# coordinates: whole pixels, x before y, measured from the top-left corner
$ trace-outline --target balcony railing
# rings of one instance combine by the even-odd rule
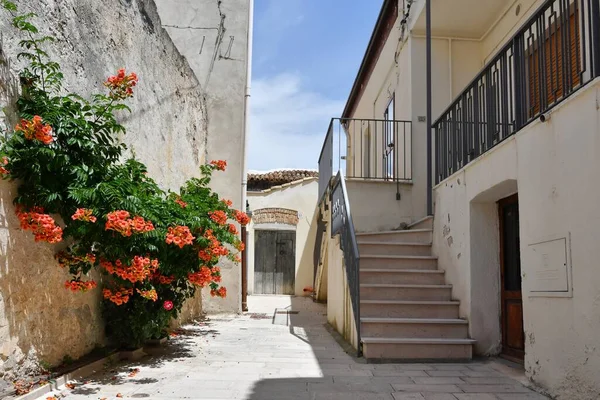
[[[600,0],[549,0],[528,20],[518,32],[467,87],[433,125],[435,137],[435,159],[437,183],[451,175],[537,118],[543,118],[547,112],[600,74]]]
[[[355,325],[357,336],[357,355],[361,357],[362,351],[360,329],[360,301],[359,250],[356,238],[344,176],[342,171],[340,170],[332,182],[333,186],[331,194],[331,232],[332,238],[340,234],[340,247],[343,253],[343,258]]]
[[[412,161],[411,157],[412,139],[412,125],[410,121],[366,119],[341,119],[335,118],[331,120],[319,159],[319,196],[321,200],[337,171],[342,171],[347,178],[355,179],[376,180],[394,182],[398,185],[402,182],[410,181],[412,177]]]

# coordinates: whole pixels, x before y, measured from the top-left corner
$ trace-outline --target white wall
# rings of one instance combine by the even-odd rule
[[[546,0],[510,0],[510,6],[505,9],[505,13],[501,14],[494,25],[481,40],[482,46],[482,50],[481,55],[484,62],[487,62],[493,57],[527,20]],[[520,6],[520,11],[518,15],[516,13],[517,6]]]
[[[330,225],[328,226],[327,233],[329,240],[324,261],[326,265],[327,277],[327,319],[329,324],[349,343],[356,349],[358,348],[358,338],[354,315],[354,311],[352,306],[347,277],[346,267],[343,261],[343,253],[340,248],[340,244],[339,235],[331,239]]]
[[[471,319],[471,336],[478,341],[477,350],[481,353],[497,353],[500,337],[498,320],[499,272],[496,201],[517,191],[519,196],[520,229],[525,336],[525,365],[528,376],[559,399],[588,399],[600,397],[600,382],[597,375],[600,370],[600,273],[596,264],[600,254],[599,218],[597,208],[600,203],[600,190],[597,185],[600,166],[600,78],[554,109],[547,123],[536,121],[511,138],[441,183],[435,190],[435,214],[434,251],[440,261],[440,267],[446,270],[448,281],[454,285],[453,296],[461,302],[461,316]],[[570,237],[573,297],[537,297],[531,290],[538,281],[536,272],[541,262],[530,247],[545,237]]]
[[[404,183],[399,185],[401,199],[397,201],[396,194],[398,189],[396,183],[383,181],[370,181],[347,179],[346,182],[347,192],[353,221],[356,232],[371,232],[384,231],[398,229],[402,223],[409,224],[417,220],[413,217],[412,190],[412,184]]]
[[[281,187],[262,192],[248,192],[248,201],[253,212],[264,208],[283,208],[297,211],[301,214],[297,227],[286,227],[296,230],[296,259],[295,294],[299,296],[311,294],[304,292],[304,288],[313,286],[314,264],[314,253],[317,225],[318,180],[310,180]],[[255,230],[261,226],[251,222],[248,228],[248,241],[247,245],[248,253],[248,293],[252,295],[254,286],[254,259],[255,255],[254,244]]]

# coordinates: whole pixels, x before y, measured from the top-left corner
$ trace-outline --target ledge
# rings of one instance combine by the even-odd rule
[[[361,178],[350,178],[346,177],[346,182],[361,183],[374,183],[392,185],[400,184],[401,185],[412,186],[414,181],[410,180],[403,180],[399,181],[379,179]]]

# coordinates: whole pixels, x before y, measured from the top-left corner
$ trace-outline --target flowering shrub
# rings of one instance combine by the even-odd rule
[[[37,28],[30,22],[32,15],[16,16],[16,7],[7,0],[0,0],[0,4],[13,15],[13,25],[26,34],[19,57],[29,62],[21,73],[24,94],[17,102],[20,121],[0,150],[0,176],[18,184],[18,194],[14,200],[22,229],[33,232],[36,240],[54,244],[68,239],[69,246],[55,254],[58,265],[73,275],[63,286],[72,292],[88,292],[100,285],[89,277],[93,268],[103,273],[102,283],[103,313],[108,333],[122,346],[137,347],[147,339],[164,337],[170,320],[177,317],[185,301],[202,288],[208,287],[212,296],[226,297],[227,291],[221,284],[221,270],[217,265],[225,258],[238,263],[243,244],[237,236],[238,230],[234,223],[247,224],[249,219],[243,212],[232,209],[230,201],[220,199],[209,187],[213,171],[225,171],[227,162],[219,160],[200,167],[200,177],[190,179],[177,193],[165,192],[148,176],[146,166],[133,158],[121,162],[125,148],[116,138],[126,130],[116,121],[115,112],[130,109],[122,102],[132,96],[138,81],[137,75],[121,69],[104,83],[109,93],[93,95],[90,101],[76,94],[62,95],[63,76],[57,63],[50,61],[42,46],[54,40],[50,37],[39,37]]]
[[[36,116],[30,121],[23,119],[20,124],[15,127],[15,132],[22,132],[25,139],[30,140],[37,140],[41,142],[46,145],[48,145],[53,142],[52,130],[51,126],[47,124],[43,124],[41,116]]]
[[[49,243],[59,243],[62,239],[63,231],[61,227],[57,226],[54,219],[49,215],[44,213],[42,208],[38,207],[34,207],[31,212],[25,212],[18,208],[17,209],[17,216],[20,221],[20,225],[23,230],[31,230],[35,236],[35,241],[45,241]]]

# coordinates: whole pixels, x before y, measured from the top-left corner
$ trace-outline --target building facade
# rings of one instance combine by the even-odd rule
[[[44,32],[56,36],[57,42],[48,46],[48,53],[61,64],[67,90],[86,96],[103,90],[102,82],[121,67],[137,73],[140,80],[130,104],[133,113],[120,116],[128,134],[122,138],[138,159],[147,165],[151,176],[165,189],[177,190],[188,178],[199,175],[199,166],[214,159],[227,159],[228,171],[214,178],[214,188],[241,210],[246,190],[242,190],[245,151],[244,134],[245,98],[249,65],[248,49],[250,1],[224,1],[216,2],[194,3],[213,36],[205,42],[216,43],[212,27],[226,26],[221,31],[224,43],[221,49],[208,49],[200,59],[189,57],[187,43],[164,27],[177,8],[181,22],[188,16],[189,7],[173,7],[165,12],[161,3],[150,0],[127,0],[116,2],[57,0],[48,2],[16,1],[21,12],[36,12],[35,24]],[[100,312],[102,291],[96,290],[81,295],[63,290],[67,272],[57,267],[54,257],[55,249],[35,243],[32,236],[21,231],[12,204],[16,185],[7,181],[0,181],[2,207],[0,287],[0,369],[6,378],[30,372],[41,362],[51,365],[59,364],[64,357],[76,359],[105,343],[104,328]],[[16,124],[13,108],[20,89],[16,71],[19,66],[17,58],[19,36],[11,26],[9,15],[0,12],[0,23],[3,39],[0,54],[0,105],[6,112],[0,122],[2,129]],[[218,305],[204,304],[209,311],[240,311],[240,269],[230,266],[224,273],[224,284],[229,288],[228,299]],[[181,317],[187,319],[198,316],[203,310],[202,298],[189,302]],[[203,67],[214,70],[210,80],[199,72]],[[235,46],[225,43],[230,34],[236,38]],[[228,14],[226,19],[219,11]]]
[[[244,209],[245,200],[246,156],[247,131],[251,73],[253,0],[155,0],[162,25],[183,57],[187,60],[197,78],[204,100],[204,110],[206,117],[201,128],[208,133],[202,146],[206,160],[226,160],[228,164],[226,172],[215,177],[212,186],[223,197],[232,201],[235,208]],[[203,307],[206,312],[241,312],[241,268],[225,261],[222,265],[223,281],[227,282],[228,294],[227,299],[214,299],[204,292]]]
[[[334,121],[325,141],[321,167],[331,178],[339,168],[346,176],[346,201],[353,221],[357,263],[345,253],[321,257],[321,264],[342,271],[347,287],[336,287],[329,278],[327,297],[345,291],[335,307],[338,317],[351,320],[347,336],[367,354],[373,343],[385,343],[389,351],[404,346],[398,357],[429,354],[423,343],[470,344],[473,355],[504,357],[523,364],[529,378],[559,399],[586,399],[599,397],[600,357],[597,352],[600,308],[597,302],[600,274],[594,268],[598,238],[594,228],[594,207],[600,196],[591,183],[599,166],[596,154],[600,132],[600,2],[575,0],[455,1],[431,0],[432,88],[432,152],[428,152],[425,0],[385,1],[342,118]],[[329,240],[329,247],[345,240],[344,209],[332,181],[321,172],[320,189],[323,219],[339,237]],[[380,192],[360,199],[352,185],[392,185],[383,201]],[[428,161],[432,167],[434,218],[418,222],[426,213]],[[414,270],[419,263],[431,262],[429,274],[441,273],[441,280],[419,280]],[[376,327],[370,305],[389,306]],[[455,328],[431,329],[444,316],[452,319]],[[413,248],[401,259],[410,242],[431,246],[425,253]],[[342,154],[330,151],[328,141],[341,140]],[[452,293],[433,302],[433,287]],[[380,221],[366,228],[360,226],[370,213]],[[439,352],[440,358],[458,358],[449,348]],[[391,203],[385,213],[372,204]],[[420,291],[408,294],[410,284],[418,283]],[[388,232],[404,222],[408,229]],[[406,125],[410,125],[410,140],[404,134]],[[440,306],[456,309],[442,314]],[[333,161],[331,171],[326,167],[329,156]],[[396,259],[384,258],[385,253],[396,254]],[[345,262],[339,266],[334,257],[342,257]],[[411,302],[412,311],[401,310]],[[373,257],[381,264],[373,269]],[[388,284],[381,277],[385,268]]]
[[[314,277],[314,249],[317,229],[316,210],[318,187],[318,175],[316,171],[302,170],[278,170],[264,173],[248,173],[248,206],[252,216],[251,223],[248,227],[247,254],[248,266],[248,294],[281,294],[301,296],[311,296]]]

